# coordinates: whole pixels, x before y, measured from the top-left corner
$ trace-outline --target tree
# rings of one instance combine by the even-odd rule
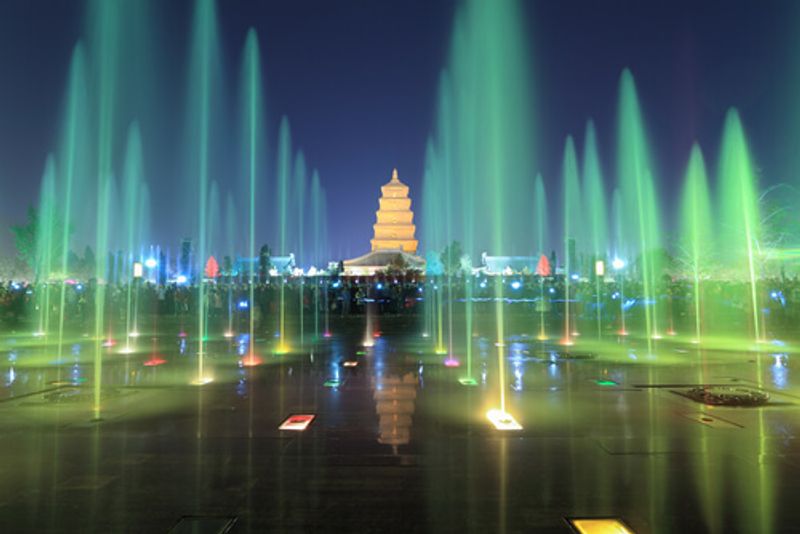
[[[22,225],[13,225],[10,229],[13,234],[18,256],[36,276],[42,276],[49,277],[54,270],[61,271],[61,264],[64,247],[63,238],[65,220],[54,210],[43,222],[39,212],[36,208],[30,205],[27,211],[27,222]],[[43,235],[50,236],[45,244],[39,242]],[[68,228],[67,241],[72,233],[72,228]],[[43,250],[42,246],[47,246],[47,250]]]
[[[227,277],[229,277],[232,275],[233,265],[232,258],[228,255],[223,256],[222,270],[222,274]]]
[[[395,258],[392,259],[383,271],[387,275],[404,276],[410,267],[406,261],[403,256],[398,254]]]
[[[264,244],[260,249],[258,260],[258,274],[259,278],[262,282],[266,281],[269,274],[269,270],[272,268],[271,261],[271,250],[268,245]]]
[[[443,274],[443,266],[439,254],[432,250],[428,250],[426,254],[426,274],[429,276],[438,276]]]
[[[27,211],[27,223],[22,225],[13,225],[10,229],[14,236],[15,246],[17,250],[18,256],[31,270],[35,272],[37,268],[37,237],[39,229],[39,216],[37,211],[31,204]]]
[[[91,278],[95,276],[96,268],[96,258],[94,253],[91,247],[87,245],[84,250],[84,254],[82,264],[82,274],[87,278]]]
[[[453,241],[451,244],[445,247],[440,256],[445,275],[457,275],[461,272],[462,258],[464,254],[461,244],[457,241]]]

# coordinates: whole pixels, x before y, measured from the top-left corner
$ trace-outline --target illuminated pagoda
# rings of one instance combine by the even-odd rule
[[[381,196],[379,200],[379,208],[376,214],[376,222],[373,226],[374,234],[371,243],[371,252],[359,257],[344,262],[345,274],[354,275],[371,275],[392,265],[402,265],[410,269],[424,270],[425,261],[416,255],[418,242],[415,238],[415,229],[408,186],[399,180],[398,173],[394,168],[391,180],[381,187]]]

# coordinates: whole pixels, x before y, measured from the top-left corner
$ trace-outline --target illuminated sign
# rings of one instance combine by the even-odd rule
[[[605,272],[605,265],[603,261],[599,260],[595,262],[595,272],[596,276],[600,277],[604,276]]]
[[[312,414],[293,414],[286,418],[279,427],[280,430],[305,431],[315,418],[316,416]]]
[[[630,528],[619,520],[614,518],[573,518],[567,520],[576,532],[583,534],[636,534]]]
[[[487,417],[489,420],[497,430],[510,431],[522,430],[523,427],[508,413],[498,409],[494,409],[487,412]]]

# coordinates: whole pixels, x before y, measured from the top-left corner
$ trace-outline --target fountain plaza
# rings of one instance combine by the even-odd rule
[[[587,119],[581,137],[558,139],[558,173],[542,176],[540,123],[531,119],[538,80],[532,71],[520,3],[465,0],[458,5],[439,89],[418,192],[396,172],[362,178],[361,186],[380,192],[369,251],[349,260],[332,251],[328,215],[362,208],[330,204],[324,180],[299,145],[286,116],[267,122],[261,40],[253,27],[237,37],[237,62],[224,60],[216,2],[195,0],[180,77],[185,77],[181,132],[168,147],[176,159],[157,173],[148,162],[161,95],[136,58],[148,48],[149,11],[111,1],[89,1],[84,36],[70,55],[52,151],[44,151],[41,185],[27,221],[12,227],[20,259],[0,265],[0,527],[1,532],[664,532],[762,533],[798,531],[800,512],[793,502],[800,488],[800,381],[793,375],[798,352],[800,309],[795,189],[762,177],[737,108],[718,114],[722,132],[712,154],[696,143],[681,158],[679,177],[665,175],[656,162],[632,70],[619,73],[613,136]],[[157,200],[174,199],[175,228],[158,228]],[[14,189],[0,167],[2,194]],[[155,243],[168,230],[174,241]]]

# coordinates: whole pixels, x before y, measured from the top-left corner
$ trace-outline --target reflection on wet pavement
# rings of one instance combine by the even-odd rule
[[[397,446],[409,443],[411,434],[412,418],[414,411],[414,403],[418,381],[412,373],[408,373],[402,376],[373,377],[372,382],[374,389],[373,397],[376,402],[376,411],[379,417],[379,433],[378,442],[387,445],[392,445],[393,451],[397,454]]]
[[[675,340],[663,341],[652,354],[637,339],[598,343],[581,342],[580,350],[566,354],[557,346],[522,337],[510,339],[504,349],[506,408],[523,429],[506,433],[496,431],[485,418],[498,400],[497,349],[490,338],[477,337],[472,386],[462,386],[466,367],[450,368],[421,341],[394,330],[386,317],[373,347],[363,348],[363,325],[336,326],[336,333],[308,350],[276,357],[264,349],[261,366],[244,366],[239,338],[210,339],[207,367],[213,383],[192,387],[196,357],[191,336],[179,332],[138,338],[140,350],[121,355],[114,346],[103,349],[102,421],[92,422],[94,341],[77,338],[60,363],[40,340],[3,337],[0,396],[0,532],[167,531],[234,521],[231,532],[294,531],[569,532],[568,518],[619,518],[635,532],[784,532],[800,518],[794,497],[800,489],[800,448],[797,419],[800,391],[793,378],[792,347],[782,347],[780,354],[699,349]],[[687,393],[705,387],[714,392],[758,391],[769,396],[764,406],[707,405]],[[278,426],[292,414],[315,414],[314,422],[301,432],[280,430]]]

